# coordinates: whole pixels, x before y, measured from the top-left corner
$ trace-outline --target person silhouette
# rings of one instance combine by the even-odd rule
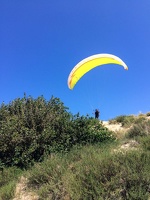
[[[99,113],[100,113],[98,109],[96,109],[95,112],[95,119],[98,119],[99,117]]]

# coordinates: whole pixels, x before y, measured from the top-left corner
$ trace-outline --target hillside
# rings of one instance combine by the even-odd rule
[[[116,121],[113,125],[113,123],[108,121],[104,121],[103,124],[106,127],[110,130],[115,132],[115,133],[118,137],[119,141],[118,145],[114,147],[113,145],[111,148],[111,152],[120,153],[121,151],[124,152],[132,150],[140,151],[138,150],[141,148],[141,144],[140,140],[136,140],[136,138],[129,137],[129,138],[125,136],[130,129],[133,128],[134,124],[134,123],[127,126],[122,126],[122,123],[116,123]],[[27,185],[26,179],[22,177],[16,187],[16,195],[14,199],[12,200],[37,200],[39,199],[37,194],[35,192],[31,192]],[[120,198],[118,196],[118,199],[136,199],[138,197],[132,198],[130,198],[128,197],[126,189],[120,189]],[[149,123],[149,117],[147,116],[139,116],[135,118],[137,119],[136,120],[147,122]],[[62,199],[66,199],[67,200],[71,199],[70,196],[71,195],[66,194],[65,196],[64,193]],[[70,168],[71,166],[71,169],[74,168],[73,165],[76,166],[73,164],[72,164],[68,167]],[[148,199],[148,197],[146,194],[145,197],[143,195],[143,199]],[[146,128],[149,128],[148,126],[146,124]],[[52,197],[52,195],[50,199],[54,199]],[[149,194],[149,198],[150,200],[150,196]],[[149,189],[148,190],[150,193]],[[141,127],[141,124],[140,125]],[[78,197],[77,198],[78,200]]]
[[[57,98],[52,97],[48,102],[42,96],[35,99],[25,96],[24,98],[15,100],[8,105],[2,104],[0,108],[0,200],[11,199],[16,200],[61,199],[68,200],[91,199],[124,199],[128,200],[137,199],[147,200],[149,197],[150,187],[150,169],[149,165],[150,161],[150,113],[140,115],[120,116],[108,121],[100,121],[87,116],[73,115],[69,113],[63,103]]]

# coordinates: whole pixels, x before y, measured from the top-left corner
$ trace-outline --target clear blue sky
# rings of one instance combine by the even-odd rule
[[[6,104],[16,98],[23,97],[24,92],[34,98],[43,95],[48,101],[52,95],[61,99],[65,106],[69,107],[69,111],[75,114],[78,112],[82,115],[90,114],[92,117],[93,109],[98,108],[101,112],[101,120],[107,120],[119,115],[137,114],[140,112],[145,113],[150,111],[150,13],[150,0],[57,0],[0,0],[0,104],[4,101]],[[81,60],[91,55],[100,53],[108,53],[113,54],[121,58],[129,67],[128,72],[118,65],[108,65],[94,69],[84,76],[77,84],[73,90],[69,90],[67,83],[68,76],[73,67]]]

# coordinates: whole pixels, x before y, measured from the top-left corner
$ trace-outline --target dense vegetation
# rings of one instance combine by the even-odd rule
[[[149,165],[150,161],[150,125],[149,114],[137,116],[119,116],[109,122],[112,123],[121,123],[125,128],[126,132],[114,134],[102,125],[101,121],[86,116],[72,115],[60,100],[61,99],[52,97],[47,102],[42,95],[36,99],[24,96],[25,97],[16,99],[7,105],[2,104],[0,108],[0,196],[0,200],[13,199],[16,182],[20,176],[24,176],[28,178],[28,189],[36,192],[41,200],[50,199],[78,200],[83,199],[97,199],[102,200],[107,199],[114,200],[118,199],[123,200],[148,200],[150,197],[150,169]],[[130,141],[136,141],[136,145],[126,150],[121,150],[120,145],[124,143],[130,143]],[[114,135],[123,134],[120,140],[114,137]]]
[[[57,152],[66,152],[70,150],[73,146],[78,145],[90,143],[101,142],[105,140],[111,139],[111,133],[98,122],[98,121],[88,117],[81,116],[78,114],[74,116],[71,113],[67,112],[67,106],[66,108],[59,98],[52,97],[48,102],[42,96],[36,99],[29,97],[24,96],[22,99],[18,98],[13,101],[8,105],[2,104],[0,108],[0,164],[1,168],[4,166],[17,166],[22,168],[26,168],[33,164],[36,161],[42,161],[44,157],[52,153]]]
[[[78,200],[82,199],[105,200],[105,199],[112,200],[118,200],[116,199],[125,200],[148,200],[150,189],[150,169],[149,165],[150,161],[150,153],[148,152],[136,151],[120,152],[112,153],[112,147],[106,144],[103,146],[92,145],[88,146],[84,146],[80,151],[75,149],[66,156],[64,157],[57,155],[46,160],[42,163],[37,165],[30,171],[29,178],[29,186],[34,188],[42,200],[49,199],[63,199]]]

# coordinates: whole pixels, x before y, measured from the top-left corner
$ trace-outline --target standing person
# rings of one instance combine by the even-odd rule
[[[96,109],[95,112],[95,119],[98,119],[99,117],[99,113],[100,113],[98,109]]]

